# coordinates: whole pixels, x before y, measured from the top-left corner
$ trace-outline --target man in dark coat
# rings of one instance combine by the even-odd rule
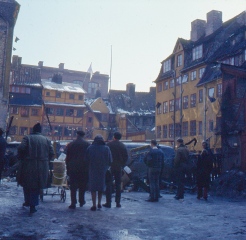
[[[3,170],[4,168],[4,158],[6,149],[7,143],[3,136],[2,136],[4,132],[4,131],[1,127],[0,129],[0,182],[1,184],[1,179]]]
[[[210,181],[210,175],[212,171],[213,165],[213,158],[214,158],[213,154],[211,150],[208,146],[208,144],[205,140],[202,144],[203,149],[197,163],[197,199],[199,199],[199,200],[203,197],[206,201],[208,197],[208,192]]]
[[[145,201],[152,202],[158,202],[159,200],[160,191],[159,187],[160,185],[159,183],[161,172],[164,166],[164,154],[162,150],[157,148],[157,141],[155,140],[151,140],[151,149],[147,154],[144,160],[144,161],[148,168],[148,175],[150,187],[150,197]]]
[[[88,163],[85,162],[85,155],[86,151],[90,144],[90,143],[83,139],[85,132],[83,131],[77,131],[77,139],[74,141],[68,144],[66,151],[67,157],[66,155],[67,174],[69,177],[70,186],[71,200],[71,205],[68,207],[71,209],[75,209],[76,207],[77,199],[76,197],[77,193],[77,189],[79,189],[79,199],[80,207],[81,207],[86,203],[85,200],[85,193],[88,181]]]
[[[106,144],[102,136],[101,135],[97,135],[94,139],[93,143],[87,148],[86,155],[86,161],[88,161],[89,167],[89,189],[91,192],[92,199],[93,205],[91,208],[92,211],[96,211],[96,192],[98,192],[98,202],[97,206],[100,210],[101,206],[102,192],[105,191],[105,182],[106,172],[110,166],[112,161],[112,157],[111,152],[109,148]]]
[[[111,174],[113,175],[108,174],[107,177],[109,179],[106,179],[107,183],[106,192],[106,203],[102,206],[109,208],[111,207],[111,201],[112,189],[113,183],[112,185],[112,180],[114,177],[115,183],[116,194],[115,197],[116,207],[121,207],[120,201],[121,199],[121,185],[122,169],[125,165],[127,161],[128,157],[128,155],[126,147],[120,140],[122,136],[120,132],[115,132],[113,137],[113,141],[110,142],[106,145],[110,148],[112,155],[112,157],[113,161],[111,167]]]
[[[175,199],[179,200],[184,198],[184,187],[185,173],[187,166],[189,158],[189,152],[187,148],[184,144],[183,139],[179,138],[178,140],[177,138],[177,149],[175,155],[174,162],[174,166],[176,174],[177,182],[178,187],[176,197],[175,195]]]
[[[22,206],[30,206],[30,213],[33,213],[37,211],[35,207],[39,202],[39,198],[40,190],[46,188],[48,179],[49,167],[49,163],[54,157],[54,152],[53,147],[49,139],[41,135],[42,128],[39,122],[33,126],[33,133],[24,137],[21,143],[18,148],[18,154],[21,161],[19,167],[19,173],[17,173],[19,176],[17,180],[19,185],[23,186],[24,196],[25,201]]]

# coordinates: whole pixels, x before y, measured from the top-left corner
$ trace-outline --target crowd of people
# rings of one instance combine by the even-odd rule
[[[69,181],[71,203],[68,209],[76,209],[76,205],[79,201],[79,206],[82,207],[86,204],[85,197],[85,193],[88,189],[91,193],[92,202],[91,211],[95,211],[103,207],[111,208],[113,187],[115,187],[115,199],[116,207],[121,208],[121,186],[122,170],[126,165],[128,158],[128,153],[125,144],[120,141],[122,136],[120,132],[115,132],[112,141],[106,143],[101,135],[97,135],[92,143],[90,143],[84,139],[85,131],[77,131],[77,138],[66,146],[66,158],[67,174]],[[42,130],[40,123],[33,125],[33,130],[31,134],[25,136],[18,148],[18,156],[20,160],[16,178],[19,185],[23,186],[24,200],[23,207],[30,207],[30,213],[34,213],[37,211],[36,207],[39,203],[40,190],[47,188],[50,163],[54,158],[55,154],[50,140],[41,134]],[[164,166],[164,152],[159,148],[156,140],[151,140],[151,148],[144,158],[147,169],[150,193],[147,202],[158,202],[160,197],[160,183]],[[212,153],[208,146],[207,142],[202,143],[203,148],[197,164],[197,199],[203,198],[207,201],[210,179],[210,175],[212,168]],[[175,173],[177,181],[177,191],[175,199],[179,200],[184,198],[184,181],[189,158],[189,152],[181,138],[177,140],[177,148],[175,153],[174,164]],[[2,136],[4,132],[1,128],[0,131],[0,175],[2,170],[2,162],[6,148],[6,142]],[[105,191],[106,202],[102,205],[102,196]]]

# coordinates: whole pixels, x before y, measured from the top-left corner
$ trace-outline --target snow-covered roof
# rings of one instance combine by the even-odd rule
[[[46,106],[47,105],[57,106],[70,107],[83,107],[84,109],[85,105],[83,104],[78,104],[70,103],[56,102],[44,102]]]
[[[55,90],[63,92],[81,93],[86,93],[86,92],[79,84],[63,82],[59,84],[51,81],[52,80],[42,79],[42,84],[44,89]]]
[[[139,115],[137,116],[141,116],[145,115],[144,116],[148,115],[152,116],[150,115],[155,115],[155,111],[151,111],[145,110],[140,109],[139,111],[131,111],[131,112],[124,110],[120,108],[117,108],[117,113],[124,114],[126,114],[130,116]]]

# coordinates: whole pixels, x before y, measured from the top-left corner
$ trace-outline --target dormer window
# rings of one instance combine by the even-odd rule
[[[194,48],[193,47],[192,53],[192,57],[193,61],[198,59],[202,57],[203,55],[203,45],[200,45],[198,46]]]
[[[182,60],[183,62],[182,58],[182,54],[181,54],[177,56],[177,64],[178,68],[180,66],[182,66]]]
[[[163,64],[163,73],[167,72],[171,70],[171,59],[164,61]]]

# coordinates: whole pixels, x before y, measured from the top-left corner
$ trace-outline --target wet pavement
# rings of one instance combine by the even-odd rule
[[[68,209],[70,202],[69,190],[66,190],[66,201],[62,202],[59,195],[45,195],[42,203],[37,207],[38,211],[32,215],[29,214],[29,209],[22,207],[23,199],[22,188],[16,186],[16,182],[5,182],[0,187],[0,239],[64,239],[105,240],[109,239],[118,240],[128,240],[149,239],[153,240],[170,239],[246,239],[246,202],[219,198],[210,196],[208,201],[200,200],[196,200],[196,194],[186,193],[183,201],[174,199],[174,194],[167,191],[162,191],[162,197],[159,202],[145,202],[149,195],[144,192],[126,192],[122,193],[122,208],[116,208],[113,201],[111,209],[103,208],[94,212],[89,210],[92,204],[90,193],[86,193],[86,203],[82,208],[78,207],[74,210]],[[53,193],[58,188],[49,188],[48,193]],[[103,204],[105,199],[103,195]]]

